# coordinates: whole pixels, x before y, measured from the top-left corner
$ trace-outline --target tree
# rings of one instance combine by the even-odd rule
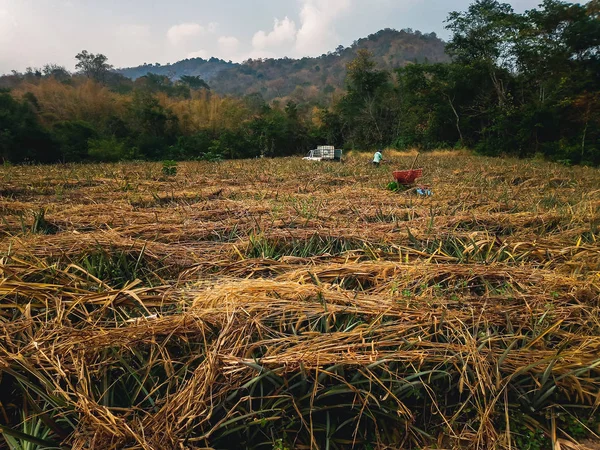
[[[112,65],[108,64],[108,59],[105,55],[101,54],[96,55],[88,52],[87,50],[83,50],[82,52],[76,55],[76,59],[80,62],[76,63],[76,68],[79,69],[82,74],[99,82],[105,81],[107,74],[113,69]]]
[[[191,76],[185,75],[180,77],[180,82],[187,86],[193,90],[198,90],[203,89],[210,90],[209,85],[199,76]]]
[[[374,69],[377,66],[373,60],[373,55],[369,50],[362,49],[357,52],[356,58],[347,64],[347,73],[348,71],[347,84],[349,93],[354,93],[363,97],[373,96],[379,88],[385,84],[389,76],[387,72]]]
[[[143,76],[138,78],[134,81],[134,85],[138,88],[151,93],[164,92],[168,94],[172,88],[173,84],[169,77],[162,75],[154,74],[149,72]]]
[[[447,47],[447,51],[458,62],[465,65],[477,64],[486,67],[496,92],[499,106],[503,108],[506,106],[507,98],[506,74],[515,68],[514,47],[514,37],[517,33],[519,16],[514,14],[512,7],[508,4],[499,2],[495,0],[477,0],[469,7],[467,12],[451,12],[447,21],[447,28],[453,32],[453,37]]]
[[[43,76],[47,77],[51,77],[59,81],[65,81],[70,79],[71,75],[65,67],[55,64],[46,64],[42,70]]]
[[[150,159],[155,159],[160,158],[167,149],[175,143],[178,131],[178,121],[176,116],[167,108],[163,107],[157,99],[148,92],[135,91],[132,102],[129,107],[129,121],[132,135],[130,139],[131,147],[137,148],[142,155]]]
[[[65,162],[78,162],[87,159],[88,155],[89,145],[90,140],[96,139],[98,135],[97,131],[89,123],[82,121],[57,122],[52,128],[52,132],[54,139],[60,146],[61,159]]]
[[[347,93],[340,101],[336,107],[340,116],[345,123],[346,137],[353,145],[359,148],[371,148],[384,145],[392,139],[394,119],[394,111],[392,89],[389,79],[390,74],[386,71],[376,69],[376,65],[369,51],[362,49],[357,52],[357,57],[347,65]]]
[[[448,146],[457,143],[462,146],[465,142],[465,137],[463,133],[464,122],[463,111],[465,102],[472,101],[473,95],[467,88],[463,79],[465,72],[461,64],[414,64],[397,70],[398,90],[401,114],[398,120],[399,133],[400,139],[395,143],[396,147],[403,148],[417,146],[424,148],[431,148]]]
[[[56,146],[51,137],[40,124],[34,108],[28,100],[20,101],[15,99],[6,91],[0,91],[0,158],[4,161],[17,163],[27,161],[56,162],[59,158]]]
[[[600,87],[600,38],[599,1],[594,0],[584,5],[555,0],[544,0],[538,9],[533,9],[522,14],[516,14],[509,5],[492,0],[476,0],[465,13],[455,12],[450,14],[447,27],[454,32],[448,49],[475,90],[471,103],[462,110],[469,111],[471,122],[479,121],[478,131],[470,135],[476,148],[487,153],[515,153],[523,157],[537,152],[573,162],[600,160],[596,122]],[[489,98],[489,81],[495,93],[495,101]]]

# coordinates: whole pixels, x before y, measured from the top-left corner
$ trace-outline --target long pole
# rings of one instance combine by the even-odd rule
[[[411,170],[413,170],[418,158],[420,154],[421,153],[417,153],[417,154],[414,160],[410,169]]]

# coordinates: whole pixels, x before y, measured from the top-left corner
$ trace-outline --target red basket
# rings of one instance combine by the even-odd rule
[[[417,178],[421,178],[423,173],[422,167],[421,169],[394,171],[393,174],[394,179],[400,184],[412,184]]]

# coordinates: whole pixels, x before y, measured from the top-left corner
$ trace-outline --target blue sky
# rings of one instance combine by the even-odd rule
[[[406,28],[436,33],[444,38],[448,38],[443,22],[450,11],[466,9],[471,1],[464,0],[194,0],[0,0],[0,73],[53,63],[64,65],[71,70],[75,64],[74,55],[83,49],[107,55],[112,64],[121,67],[158,62],[162,64],[196,56],[207,58],[212,56],[240,62],[248,58],[316,56],[387,27],[399,29]],[[514,0],[508,2],[519,12],[536,7],[542,0]]]

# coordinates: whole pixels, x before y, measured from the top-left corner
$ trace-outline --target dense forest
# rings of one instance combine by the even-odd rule
[[[445,24],[453,35],[446,47],[447,57],[406,59],[415,48],[394,49],[377,43],[396,32],[414,36],[415,41],[440,41],[433,35],[385,30],[348,48],[321,57],[323,64],[315,64],[315,59],[251,61],[222,70],[206,81],[200,75],[147,73],[132,80],[112,68],[105,56],[84,51],[76,56],[78,71],[73,74],[53,64],[0,78],[0,156],[5,162],[152,159],[212,159],[301,154],[319,143],[366,150],[378,147],[415,148],[465,147],[489,155],[513,154],[522,157],[540,155],[569,164],[600,164],[600,0],[593,0],[583,4],[546,0],[537,8],[518,15],[510,5],[493,0],[477,0],[464,12],[451,12]],[[344,79],[343,89],[334,85],[337,75]],[[388,57],[392,54],[403,54],[401,63]],[[320,75],[325,66],[331,71]]]

